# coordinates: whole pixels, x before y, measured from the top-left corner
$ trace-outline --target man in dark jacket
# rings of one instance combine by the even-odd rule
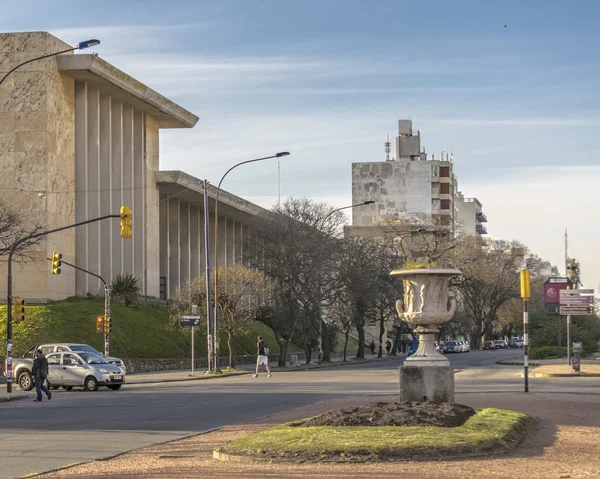
[[[268,348],[262,338],[262,336],[258,336],[257,349],[257,357],[256,372],[252,377],[258,377],[260,366],[264,365],[267,371],[267,377],[271,377],[271,372],[270,368],[268,364],[268,358],[269,352]]]
[[[32,377],[34,378],[37,396],[36,400],[33,402],[42,402],[42,390],[47,396],[48,400],[50,400],[52,396],[49,390],[44,383],[46,381],[48,374],[48,362],[46,358],[41,349],[38,349],[36,357],[34,360],[32,370]]]

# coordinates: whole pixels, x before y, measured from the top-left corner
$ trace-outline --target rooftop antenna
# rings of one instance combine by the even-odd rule
[[[390,161],[390,157],[391,145],[389,139],[389,134],[386,134],[385,148],[386,160],[386,161]]]

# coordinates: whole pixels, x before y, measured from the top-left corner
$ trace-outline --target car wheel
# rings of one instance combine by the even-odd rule
[[[31,375],[28,371],[25,371],[20,374],[17,380],[19,386],[22,391],[28,391],[32,390],[34,386],[33,383]]]
[[[98,388],[98,382],[95,377],[91,376],[87,376],[85,380],[84,385],[84,389],[88,391],[96,391]]]
[[[116,385],[108,385],[107,387],[112,390],[116,391],[120,389],[122,385],[120,384]]]

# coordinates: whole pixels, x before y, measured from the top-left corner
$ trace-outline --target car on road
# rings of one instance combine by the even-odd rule
[[[494,342],[496,350],[497,349],[503,349],[508,348],[508,344],[503,340],[495,340]]]
[[[446,341],[444,344],[444,353],[459,353],[460,351],[460,346],[458,342],[456,341]]]
[[[469,341],[463,340],[462,342],[463,344],[464,352],[470,352],[471,350],[470,346]]]
[[[81,343],[47,343],[45,344],[38,344],[33,346],[24,354],[22,358],[13,358],[12,365],[13,377],[16,381],[22,391],[30,391],[34,386],[31,375],[31,371],[36,350],[40,348],[45,355],[57,352],[77,351],[91,353],[102,357],[103,355],[91,346]],[[125,372],[125,365],[121,359],[112,357],[104,357],[106,361],[120,368]],[[5,376],[6,374],[6,360],[5,362]]]
[[[50,387],[63,387],[69,391],[74,387],[82,387],[88,391],[96,391],[99,386],[105,386],[113,390],[119,390],[125,382],[125,372],[118,366],[111,364],[99,355],[87,352],[56,352],[48,354],[46,357],[48,361],[48,376],[47,380]]]
[[[515,341],[515,347],[518,348],[523,348],[524,346],[524,341],[520,339],[519,339]]]
[[[495,341],[491,340],[488,340],[484,341],[483,349],[486,350],[491,350],[496,349]]]

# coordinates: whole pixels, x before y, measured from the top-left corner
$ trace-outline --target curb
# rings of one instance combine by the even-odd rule
[[[126,384],[130,385],[141,384],[167,383],[170,382],[181,382],[190,381],[207,380],[251,374],[251,371],[239,371],[241,372],[229,373],[225,373],[218,375],[196,376],[178,378],[156,379],[145,379],[137,380],[128,378]]]
[[[496,361],[496,364],[500,365],[517,366],[524,366],[524,361],[522,360],[513,360],[510,359],[506,360],[502,360]],[[528,362],[529,366],[529,367],[534,366],[542,366],[543,364],[533,361]]]
[[[374,362],[393,361],[406,359],[404,357],[387,357],[367,359],[354,359],[346,361],[347,362],[341,361],[331,362],[319,364],[312,364],[308,365],[304,364],[292,369],[292,367],[278,368],[279,369],[272,368],[273,372],[281,371],[282,372],[304,371],[308,370],[332,367],[340,367],[348,365],[362,364]]]
[[[0,397],[0,403],[14,401],[34,398],[35,396],[31,394],[28,394],[24,395],[10,396]]]
[[[558,378],[565,377],[600,377],[600,373],[534,373],[533,376],[536,377],[545,377],[549,378],[554,377],[560,377]]]

